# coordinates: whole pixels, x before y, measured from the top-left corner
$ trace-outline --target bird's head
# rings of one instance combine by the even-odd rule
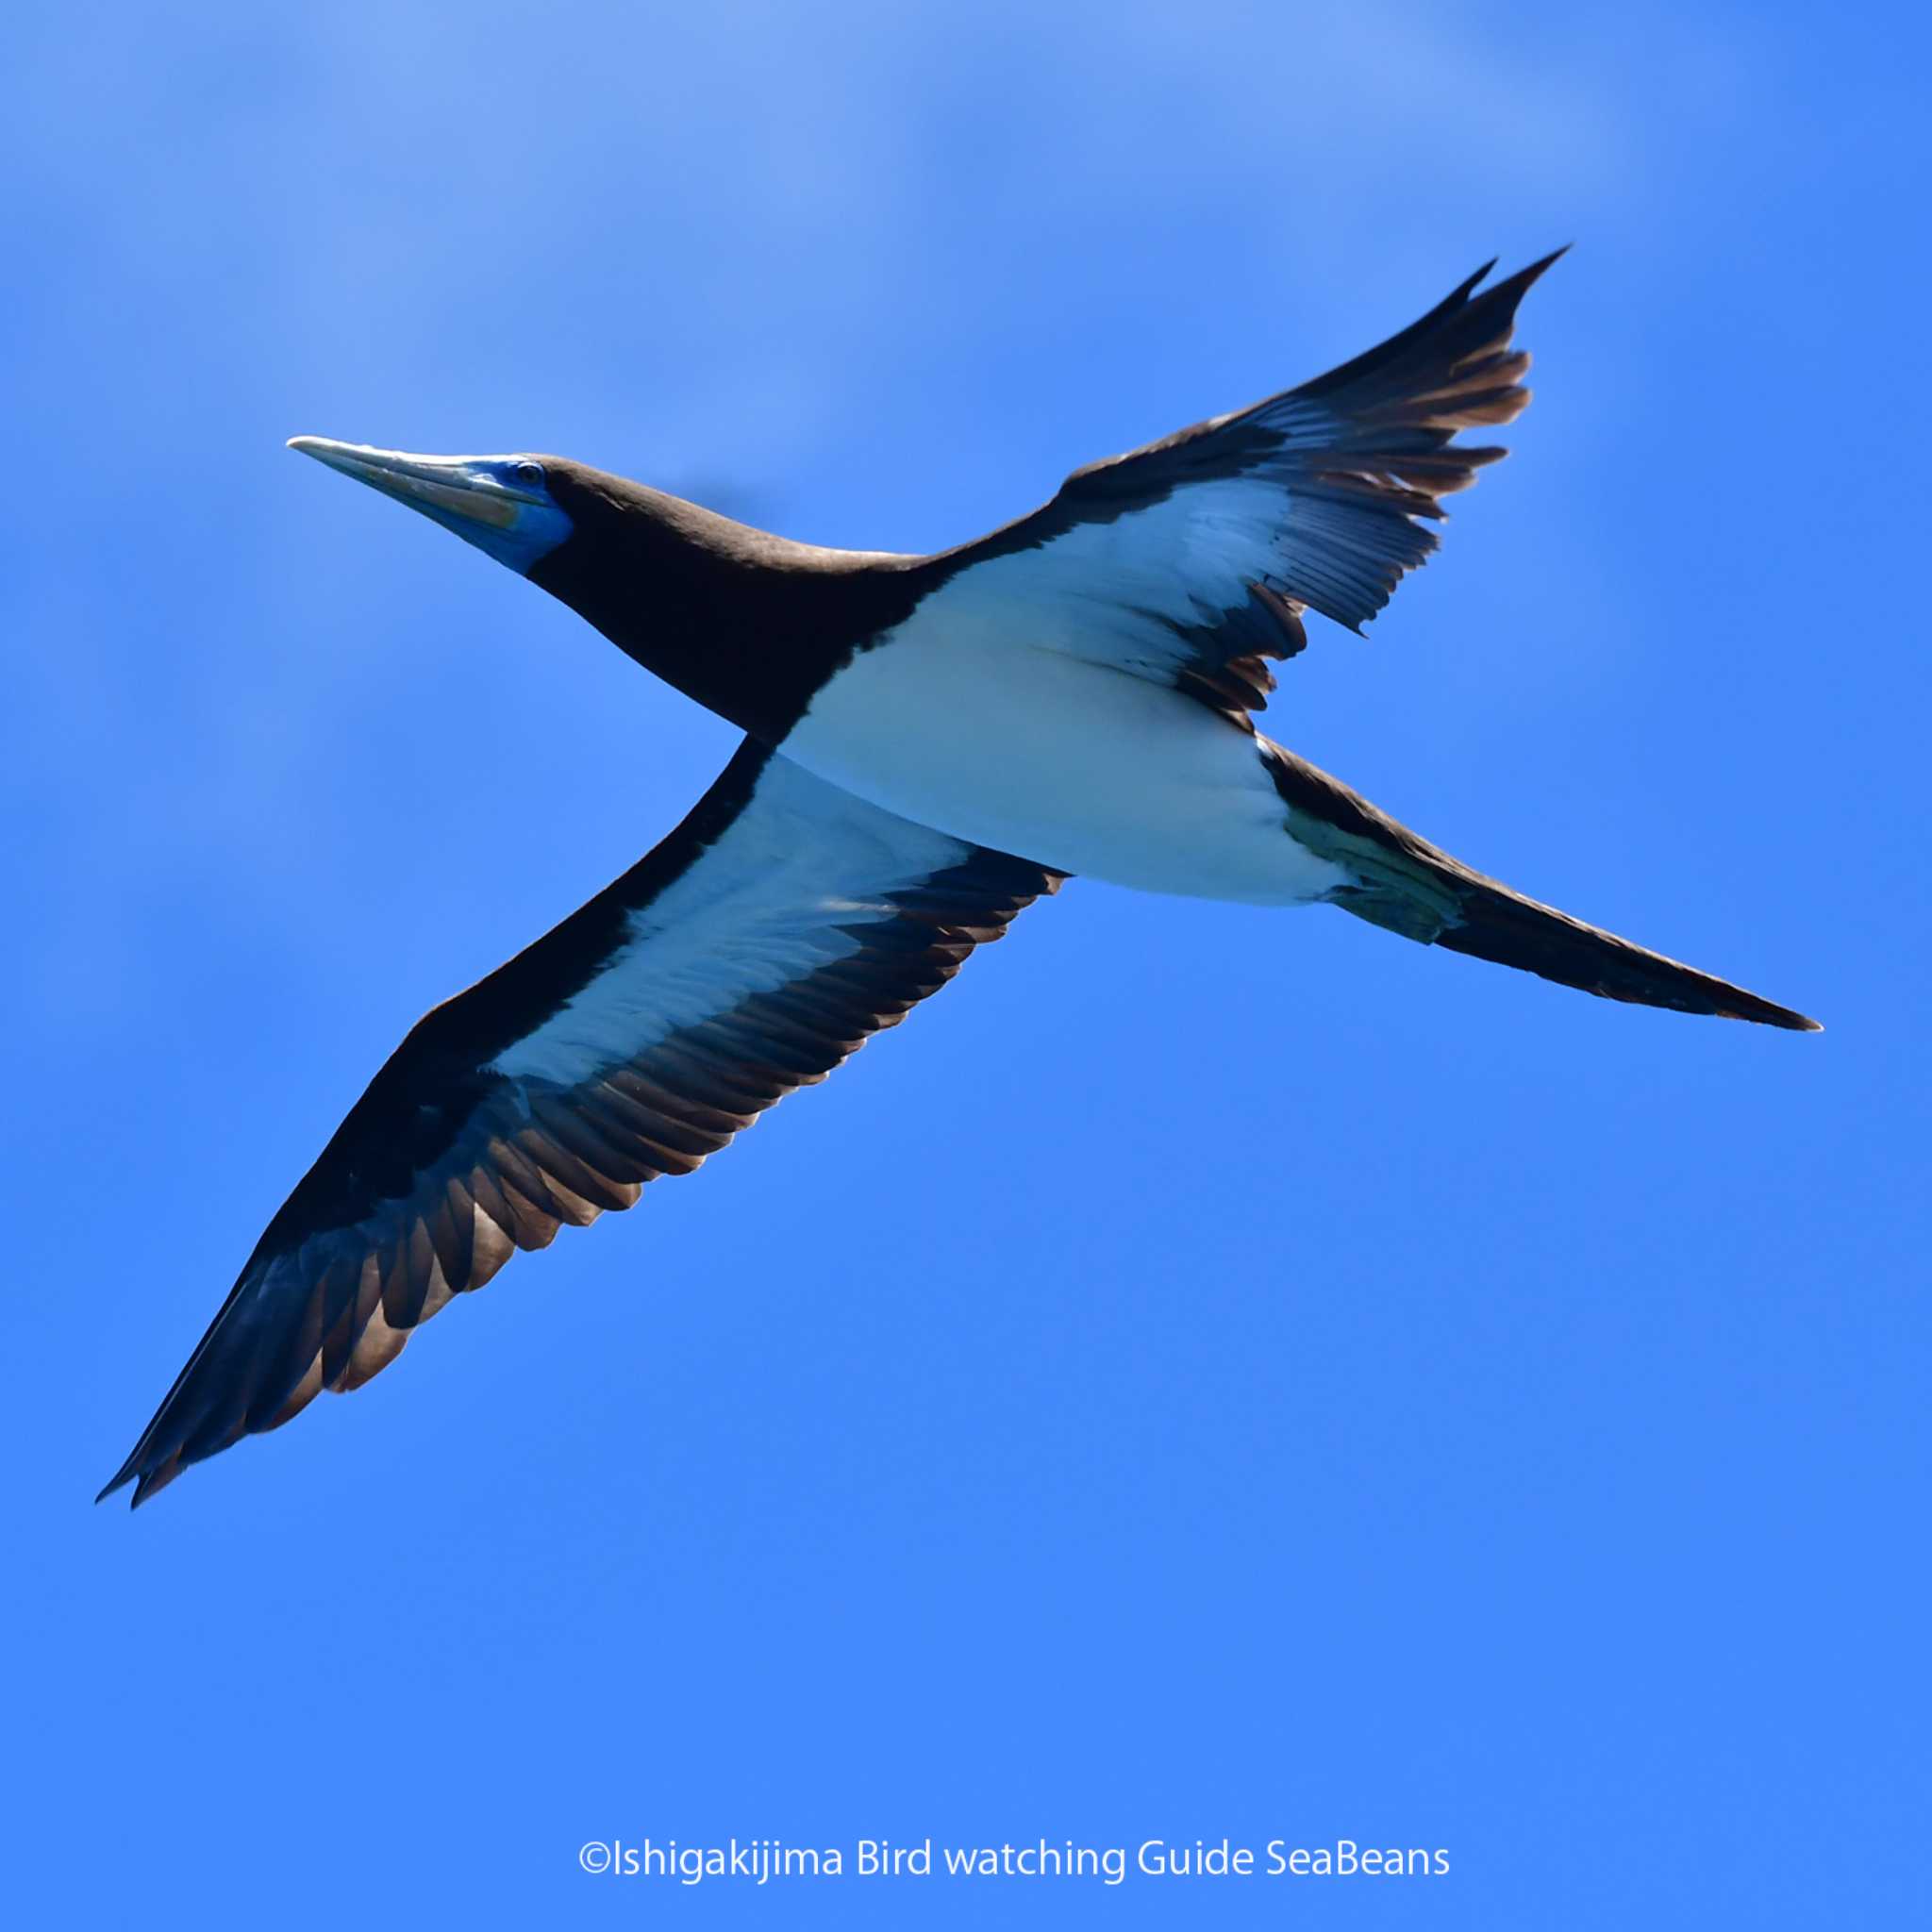
[[[771,649],[773,639],[795,639],[851,575],[883,559],[797,545],[639,483],[558,456],[430,457],[300,436],[289,445],[421,512],[506,565],[575,611],[647,670],[747,730],[781,733],[808,692],[817,658],[808,651]],[[891,620],[883,612],[874,629],[904,613],[895,584]]]
[[[523,575],[573,534],[574,521],[554,496],[545,458],[525,455],[489,457],[441,457],[416,455],[306,436],[291,439],[289,446],[378,490],[427,516]]]

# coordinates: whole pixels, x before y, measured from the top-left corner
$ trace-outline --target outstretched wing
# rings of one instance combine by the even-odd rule
[[[518,1250],[544,1247],[558,1229],[633,1204],[647,1180],[690,1172],[787,1093],[824,1074],[951,978],[975,944],[996,939],[1022,907],[1058,887],[1060,875],[910,823],[848,795],[748,740],[690,817],[638,865],[522,954],[422,1020],[387,1062],[264,1233],[221,1311],[106,1494],[133,1480],[137,1506],[191,1464],[291,1418],[322,1390],[353,1390],[395,1357],[415,1327],[461,1291],[480,1287]]]
[[[1301,615],[1308,608],[1358,631],[1439,542],[1424,521],[1441,518],[1441,497],[1472,483],[1477,468],[1507,454],[1501,447],[1457,444],[1459,430],[1511,422],[1526,406],[1528,355],[1509,348],[1518,303],[1555,254],[1477,294],[1482,269],[1418,322],[1362,356],[1296,389],[1075,473],[1041,510],[930,561],[941,580],[920,615],[957,615],[977,628],[1010,613],[1011,635],[1186,689],[1240,717],[1263,707],[1275,680],[1265,660],[1293,657],[1307,642]]]

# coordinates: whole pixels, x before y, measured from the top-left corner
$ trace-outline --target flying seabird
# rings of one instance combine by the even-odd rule
[[[412,507],[560,598],[641,664],[747,733],[716,783],[660,845],[544,937],[414,1025],[266,1228],[217,1317],[105,1495],[132,1481],[137,1506],[190,1465],[291,1418],[322,1390],[354,1390],[392,1360],[422,1321],[558,1230],[633,1205],[646,1180],[691,1171],[790,1091],[813,1082],[951,978],[972,950],[1074,873],[1163,892],[1277,906],[1326,903],[1393,931],[1618,1000],[1816,1031],[1806,1017],[1528,899],[1454,858],[1255,728],[1280,661],[1306,648],[1307,610],[1358,632],[1438,543],[1426,522],[1503,449],[1457,443],[1458,431],[1511,422],[1527,404],[1527,356],[1509,347],[1518,302],[1555,256],[1480,291],[1485,267],[1408,328],[1316,380],[1073,474],[1049,504],[975,541],[930,556],[843,552],[793,542],[559,457],[430,458],[303,436],[290,445]]]

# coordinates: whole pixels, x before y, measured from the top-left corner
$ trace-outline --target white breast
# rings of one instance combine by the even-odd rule
[[[1306,903],[1343,882],[1343,874],[1287,836],[1284,808],[1250,736],[1201,704],[1163,684],[1054,650],[1010,644],[978,625],[916,616],[832,677],[782,744],[783,755],[875,805],[957,836],[1060,870],[1151,891],[1269,904]]]

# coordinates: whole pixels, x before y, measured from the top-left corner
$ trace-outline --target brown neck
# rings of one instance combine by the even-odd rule
[[[860,648],[908,617],[925,589],[915,558],[817,549],[758,531],[663,493],[561,458],[543,458],[551,495],[573,519],[573,535],[529,570],[529,578],[576,610],[622,650],[670,684],[769,744],[778,744],[821,686]]]

